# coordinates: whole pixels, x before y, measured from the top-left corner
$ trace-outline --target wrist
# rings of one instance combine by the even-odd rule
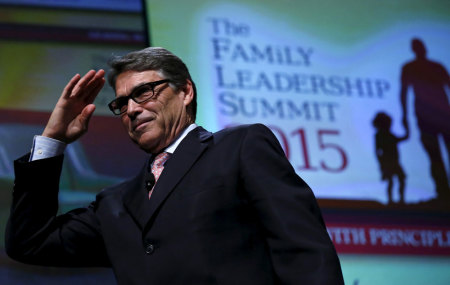
[[[31,152],[30,161],[48,158],[56,156],[63,154],[65,149],[67,145],[65,142],[52,138],[44,136],[38,136],[38,135],[34,137],[33,146]]]

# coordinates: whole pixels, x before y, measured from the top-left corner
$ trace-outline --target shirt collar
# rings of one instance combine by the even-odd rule
[[[178,146],[181,142],[187,135],[188,133],[197,127],[199,126],[194,123],[193,123],[183,130],[183,132],[179,135],[177,139],[171,143],[168,147],[164,149],[164,152],[169,152],[167,153],[173,154]]]

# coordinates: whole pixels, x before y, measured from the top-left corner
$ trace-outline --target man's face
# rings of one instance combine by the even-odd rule
[[[169,85],[169,83],[164,83],[155,87],[155,96],[147,102],[139,104],[130,99],[128,100],[127,111],[121,115],[122,122],[132,140],[140,146],[140,148],[150,153],[157,153],[164,149],[190,122],[189,118],[186,112],[186,106],[191,102],[193,97],[192,87],[188,81],[187,87],[175,92]],[[137,86],[146,83],[165,79],[157,71],[149,70],[140,72],[136,71],[127,71],[119,74],[116,80],[116,97],[129,95]]]

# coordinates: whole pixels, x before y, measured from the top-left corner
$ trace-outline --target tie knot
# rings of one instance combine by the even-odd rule
[[[164,166],[164,164],[168,159],[170,155],[170,154],[166,152],[163,152],[159,154],[155,157],[153,164],[153,168],[159,168]]]
[[[151,170],[152,173],[154,178],[154,182],[155,184],[158,180],[164,168],[164,163],[167,161],[170,156],[170,154],[166,152],[165,152],[158,154],[155,158],[152,165]],[[153,191],[153,187],[149,192],[149,199],[151,196]],[[154,188],[154,183],[153,186]]]

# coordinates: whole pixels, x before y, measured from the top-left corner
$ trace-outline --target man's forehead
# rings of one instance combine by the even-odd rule
[[[121,73],[117,76],[116,81],[116,96],[123,96],[127,95],[137,86],[141,85],[141,84],[159,80],[163,79],[159,72],[154,70],[138,71],[129,70]]]

